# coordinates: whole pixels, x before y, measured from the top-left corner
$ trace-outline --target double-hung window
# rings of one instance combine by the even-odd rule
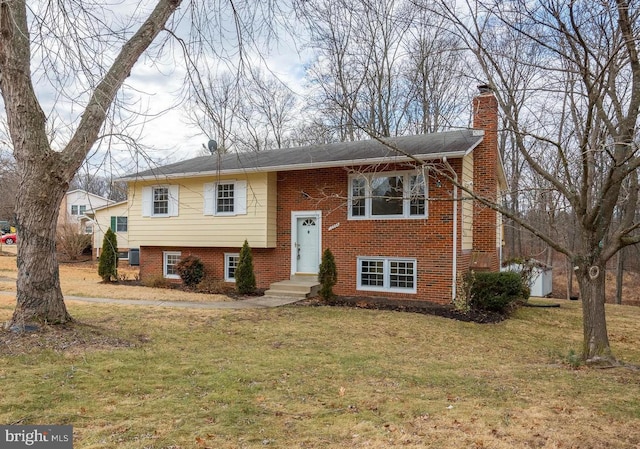
[[[403,292],[406,293],[416,293],[417,276],[416,259],[389,258],[379,257],[358,257],[357,262],[358,266],[357,271],[358,280],[357,285],[358,290]]]
[[[204,215],[228,216],[243,215],[247,213],[247,185],[246,181],[230,180],[223,181],[204,184]]]
[[[142,188],[143,199],[142,200],[142,217],[169,217],[178,216],[178,211],[179,185],[158,185],[156,186],[146,186]]]
[[[169,187],[153,187],[153,215],[168,215],[169,209]]]
[[[163,274],[165,278],[172,279],[179,279],[180,277],[175,268],[181,257],[181,252],[164,251],[163,254]]]
[[[349,212],[349,219],[387,219],[410,218],[427,218],[427,186],[423,175],[414,171],[406,172],[363,174],[354,175],[349,178],[350,185]]]
[[[224,270],[224,277],[225,281],[230,282],[235,282],[235,272],[238,264],[239,258],[239,253],[225,253],[224,258],[225,265]]]
[[[234,194],[235,192],[235,183],[218,183],[216,186],[216,203],[215,208],[216,214],[223,214],[228,213],[233,214],[235,211],[235,206],[234,208],[235,200]]]
[[[111,228],[114,232],[119,233],[124,233],[128,231],[128,217],[124,216],[111,216]]]

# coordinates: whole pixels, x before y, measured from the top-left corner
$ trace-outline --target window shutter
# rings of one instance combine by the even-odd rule
[[[215,207],[214,208],[215,202],[215,183],[204,183],[204,201],[203,210],[204,215],[214,215]]]
[[[236,181],[234,189],[235,189],[234,196],[234,210],[236,215],[242,215],[247,213],[247,181]]]
[[[153,188],[149,186],[142,188],[142,217],[148,217],[152,216],[152,209],[153,211],[152,204]]]
[[[110,227],[113,232],[117,232],[117,224],[116,220],[117,220],[116,216],[111,216],[110,219]]]
[[[169,216],[178,216],[179,192],[179,185],[169,185]]]

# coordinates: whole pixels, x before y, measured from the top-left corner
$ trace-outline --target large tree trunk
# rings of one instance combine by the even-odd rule
[[[16,304],[11,324],[21,329],[30,324],[58,324],[68,322],[71,318],[66,309],[61,289],[56,248],[56,228],[60,205],[67,189],[67,184],[55,176],[55,170],[50,169],[56,166],[48,159],[59,159],[55,153],[49,152],[49,158],[36,163],[31,161],[28,168],[22,167],[16,207],[16,217],[18,237],[18,268]]]
[[[604,263],[592,266],[582,267],[578,270],[577,276],[582,300],[584,337],[583,342],[583,359],[590,364],[612,364],[616,362],[611,351],[608,337],[605,313],[605,272]]]
[[[25,0],[0,1],[0,85],[20,180],[16,210],[18,238],[18,257],[17,302],[11,324],[19,328],[31,324],[58,324],[72,320],[65,307],[61,290],[55,242],[59,208],[69,183],[96,140],[117,93],[139,58],[165,26],[167,21],[180,4],[182,0],[157,0],[157,4],[135,34],[124,44],[88,100],[77,127],[64,149],[55,152],[50,144],[46,116],[39,104],[31,79],[31,59],[27,7]]]

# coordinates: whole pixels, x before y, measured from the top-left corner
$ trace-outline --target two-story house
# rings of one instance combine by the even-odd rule
[[[181,257],[192,254],[200,257],[210,275],[232,283],[240,249],[246,238],[252,249],[257,285],[279,294],[286,294],[286,284],[307,277],[315,280],[323,249],[330,248],[335,257],[339,280],[333,291],[339,295],[382,296],[449,303],[456,293],[456,277],[470,268],[498,270],[502,233],[501,216],[452,184],[453,179],[473,193],[494,200],[498,199],[506,181],[497,148],[497,102],[491,91],[484,89],[473,101],[474,129],[375,140],[337,143],[271,151],[203,156],[131,175],[124,179],[129,183],[128,227],[129,241],[140,245],[140,277],[160,276],[179,279],[173,267]]]
[[[113,201],[98,195],[79,189],[75,189],[66,193],[62,201],[59,212],[57,225],[58,227],[71,226],[77,227],[79,232],[92,235],[94,223],[90,216],[95,209],[114,203]]]

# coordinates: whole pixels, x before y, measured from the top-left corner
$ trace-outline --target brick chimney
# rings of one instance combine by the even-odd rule
[[[498,127],[498,107],[497,100],[490,86],[486,85],[478,86],[480,93],[473,100],[473,128],[484,131],[483,141],[473,150],[473,164],[474,168],[473,183],[473,189],[474,193],[495,202],[498,196],[499,180],[499,159],[497,135]],[[473,211],[473,246],[471,268],[475,270],[486,270],[497,271],[499,267],[499,247],[501,243],[498,237],[498,228],[499,224],[498,213],[475,200]]]

